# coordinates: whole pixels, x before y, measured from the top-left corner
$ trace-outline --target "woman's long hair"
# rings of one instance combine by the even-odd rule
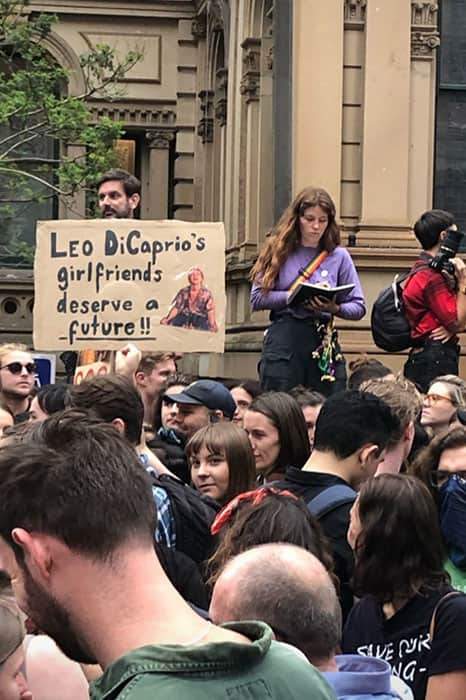
[[[448,577],[444,570],[445,554],[436,506],[428,489],[417,477],[398,474],[383,474],[366,482],[361,489],[357,503],[361,528],[355,547],[354,589],[357,596],[372,595],[382,602],[391,602],[396,599],[410,598],[419,592],[424,593],[437,589],[448,582]]]
[[[260,282],[262,289],[266,292],[271,290],[280,268],[290,253],[296,250],[300,242],[299,218],[303,215],[306,209],[319,205],[326,213],[328,217],[328,224],[319,244],[319,248],[330,253],[340,244],[340,232],[335,220],[336,216],[335,204],[330,196],[323,188],[308,187],[300,192],[283,213],[277,225],[269,232],[267,241],[251,271],[251,279]]]

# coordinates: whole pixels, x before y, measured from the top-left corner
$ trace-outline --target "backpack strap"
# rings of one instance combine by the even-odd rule
[[[413,269],[401,276],[397,275],[392,285],[396,309],[401,312],[403,293],[405,290],[410,279],[422,270],[429,268],[429,263],[419,265],[414,269]],[[429,311],[430,310],[426,308],[416,320],[416,325],[420,322]],[[398,294],[398,284],[400,284],[401,292],[401,298]],[[413,330],[410,326],[411,332]]]
[[[454,597],[462,594],[460,590],[455,590],[449,592],[440,598],[436,605],[434,609],[429,627],[429,634],[430,642],[432,643],[434,636],[436,617],[438,615],[438,611],[441,604],[450,597]]]
[[[395,282],[400,283],[406,283],[409,279],[415,275],[420,271],[429,268],[429,263],[423,264],[418,265],[415,269],[412,269],[404,273],[398,273],[395,277]]]
[[[353,503],[357,495],[356,491],[347,485],[341,484],[336,484],[325,489],[307,503],[308,510],[318,519],[322,517],[342,505],[346,504]]]

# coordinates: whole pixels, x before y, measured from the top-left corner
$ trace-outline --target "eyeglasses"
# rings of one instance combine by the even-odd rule
[[[424,403],[428,405],[439,403],[438,402],[443,399],[451,403],[452,405],[456,405],[456,402],[452,399],[446,396],[435,394],[426,394],[423,399]]]
[[[23,367],[27,372],[29,374],[36,374],[36,365],[32,362],[24,364],[19,362],[13,362],[0,367],[0,369],[8,369],[10,373],[14,375],[18,375],[22,373]]]
[[[455,478],[459,481],[466,483],[466,471],[462,471],[454,472],[439,470],[438,469],[431,472],[430,477],[431,484],[436,488],[439,488],[447,482],[451,478]]]

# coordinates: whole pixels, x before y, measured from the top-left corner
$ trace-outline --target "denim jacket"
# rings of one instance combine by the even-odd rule
[[[225,623],[224,628],[233,630],[251,638],[251,645],[231,642],[213,643],[197,646],[161,645],[145,646],[134,650],[117,660],[109,666],[102,677],[91,686],[90,700],[188,700],[265,700],[335,700],[334,692],[317,670],[292,648],[273,641],[270,628],[263,623],[256,622]]]

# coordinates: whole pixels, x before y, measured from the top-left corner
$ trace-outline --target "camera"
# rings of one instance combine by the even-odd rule
[[[457,255],[461,242],[465,234],[459,230],[449,228],[447,230],[447,234],[440,246],[439,252],[429,262],[429,266],[433,269],[439,272],[446,272],[451,275],[455,275],[455,268],[451,260],[453,258]]]

